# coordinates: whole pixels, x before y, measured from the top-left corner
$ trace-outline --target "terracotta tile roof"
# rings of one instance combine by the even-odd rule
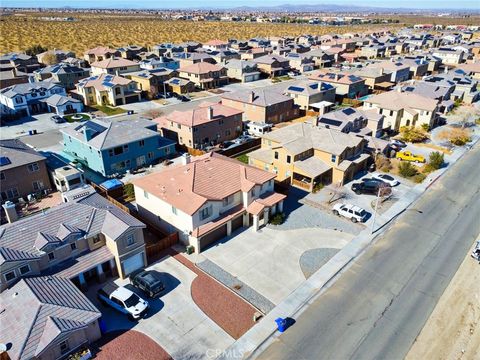
[[[203,74],[216,71],[220,71],[225,68],[224,67],[219,65],[215,65],[207,62],[201,62],[194,64],[183,67],[181,67],[178,71],[179,73],[183,72],[197,74]]]
[[[117,52],[117,50],[115,49],[110,48],[106,47],[95,47],[95,48],[87,50],[85,53],[85,54],[90,55],[99,55],[112,54]]]
[[[228,42],[222,40],[214,39],[215,40],[211,40],[205,43],[204,45],[211,46],[217,46],[228,45]]]
[[[220,200],[239,191],[250,191],[255,184],[262,184],[274,178],[275,174],[246,165],[236,160],[214,153],[210,153],[205,155],[193,158],[189,164],[175,167],[147,175],[134,181],[134,185],[179,209],[189,215],[193,215],[208,200]]]
[[[231,118],[232,117],[243,113],[243,111],[228,107],[218,103],[210,103],[204,102],[194,109],[183,111],[175,111],[165,116],[154,119],[160,126],[165,126],[168,122],[172,122],[190,127],[217,121],[221,119]]]
[[[381,94],[375,95],[367,99],[366,102],[376,104],[383,108],[391,110],[396,110],[405,109],[413,113],[414,109],[426,110],[430,111],[434,111],[438,104],[438,100],[428,98],[414,93],[393,91],[389,91]]]
[[[133,82],[133,81],[125,78],[121,76],[110,75],[106,74],[102,74],[100,75],[94,76],[87,78],[83,79],[77,84],[77,88],[92,87],[99,91],[103,91],[111,89],[113,86],[117,85],[126,86]]]
[[[92,67],[95,67],[105,69],[115,68],[122,67],[135,66],[135,65],[139,66],[139,64],[133,61],[123,58],[116,57],[112,57],[101,61],[97,61],[91,64]]]

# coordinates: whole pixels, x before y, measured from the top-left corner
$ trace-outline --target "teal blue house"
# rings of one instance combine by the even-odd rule
[[[171,157],[175,154],[175,142],[162,137],[157,131],[157,124],[149,120],[139,118],[120,121],[111,121],[96,119],[89,120],[81,124],[62,129],[64,152],[69,155],[80,163],[94,171],[99,173],[106,177],[124,173],[128,170],[138,169]]]

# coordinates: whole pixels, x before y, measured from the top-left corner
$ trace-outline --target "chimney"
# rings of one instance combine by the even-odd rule
[[[208,120],[212,120],[213,118],[213,107],[211,106],[209,106],[207,110],[207,114]]]
[[[254,102],[255,96],[254,91],[250,91],[252,92],[249,94],[249,102],[252,103]]]
[[[182,164],[182,165],[186,165],[190,164],[191,160],[191,155],[188,153],[184,153],[182,156],[181,160]]]
[[[18,215],[17,213],[15,204],[11,201],[6,201],[4,205],[3,206],[4,209],[6,214],[7,220],[10,223],[12,223],[18,219]]]

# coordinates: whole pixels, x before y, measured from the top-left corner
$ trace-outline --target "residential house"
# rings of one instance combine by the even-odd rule
[[[280,76],[286,74],[290,69],[289,60],[283,57],[279,56],[269,55],[258,57],[251,60],[256,63],[258,68],[260,72],[264,73],[269,76],[272,77]]]
[[[163,68],[159,68],[154,70],[144,70],[136,72],[132,72],[124,75],[125,77],[134,81],[138,84],[137,87],[144,92],[146,98],[151,99],[155,99],[161,93],[165,93],[167,90],[166,84],[165,82],[172,77],[176,75],[176,72],[170,69]]]
[[[179,77],[192,81],[196,86],[202,89],[209,89],[216,88],[223,85],[228,84],[228,78],[226,68],[220,65],[216,65],[206,62],[200,62],[184,67],[180,67],[178,71],[179,73]]]
[[[429,62],[427,60],[420,58],[412,59],[406,58],[404,59],[399,59],[400,62],[404,64],[409,66],[410,72],[410,78],[414,78],[419,79],[427,75],[428,71]]]
[[[294,103],[302,110],[309,110],[311,105],[317,104],[321,102],[335,103],[335,87],[329,84],[321,82],[310,81],[306,80],[294,84],[290,86],[285,90],[285,94],[289,96],[294,99]]]
[[[226,62],[225,67],[227,70],[227,76],[231,79],[237,80],[243,83],[257,80],[261,77],[256,63],[252,61],[234,59]]]
[[[55,59],[55,64],[60,62],[70,57],[75,58],[75,53],[70,51],[66,51],[54,49],[55,50],[49,50],[36,55],[38,62],[47,65],[53,65],[53,63],[50,63],[48,58],[51,56],[54,56],[56,60]]]
[[[357,172],[366,169],[370,156],[363,153],[366,142],[363,138],[324,127],[318,127],[311,123],[305,122],[290,125],[263,135],[262,139],[261,148],[248,154],[249,164],[257,168],[269,171],[276,175],[276,181],[303,189],[310,192],[321,184],[326,185],[331,183],[342,184],[349,182]]]
[[[104,281],[106,277],[118,274],[121,278],[125,278],[131,273],[146,266],[146,254],[143,234],[144,224],[115,206],[99,194],[89,185],[64,193],[65,202],[33,215],[3,226],[0,235],[0,247],[2,254],[0,265],[0,274],[2,290],[24,277],[53,275],[72,280],[80,288],[85,289],[89,284]]]
[[[2,337],[4,342],[10,344],[9,348],[1,354],[7,359],[41,359],[50,360],[63,359],[100,339],[102,335],[99,324],[99,320],[102,314],[82,292],[69,280],[60,277],[47,276],[22,279],[11,288],[3,292],[0,296],[2,307],[0,318],[2,325]]]
[[[446,65],[456,65],[460,64],[464,61],[464,57],[465,53],[462,51],[449,48],[440,48],[432,51],[432,55],[436,57],[441,59],[443,64]]]
[[[29,82],[29,78],[28,74],[22,72],[18,72],[15,68],[10,69],[12,70],[4,71],[0,71],[0,89],[18,84],[28,83]]]
[[[167,115],[158,118],[153,121],[158,122],[161,133],[165,137],[171,139],[181,145],[196,149],[234,139],[241,135],[243,126],[242,119],[243,111],[223,105],[220,103],[203,103],[194,109],[182,111],[175,111]]]
[[[162,227],[177,229],[182,243],[193,246],[197,253],[201,252],[209,245],[231,234],[234,230],[252,225],[256,231],[260,225],[268,223],[269,218],[278,212],[282,212],[285,196],[274,192],[274,174],[246,165],[239,161],[212,152],[199,157],[185,156],[181,165],[165,169],[134,180],[135,196],[139,214]]]
[[[222,104],[226,106],[234,108],[243,111],[243,120],[256,122],[273,124],[293,119],[299,116],[299,109],[294,105],[294,100],[290,97],[265,88],[260,90],[248,90],[222,94]]]
[[[84,108],[83,104],[80,100],[67,96],[55,94],[44,100],[48,107],[48,111],[54,113],[61,116],[71,114],[82,112]]]
[[[66,95],[65,88],[55,82],[45,81],[38,82],[17,84],[0,90],[0,113],[4,118],[15,117],[23,117],[47,111],[48,109],[47,105],[42,100],[49,98],[52,94]]]
[[[364,67],[352,71],[352,74],[365,80],[365,85],[371,90],[378,90],[390,90],[395,84],[389,80],[391,80],[391,72],[385,72],[383,68],[376,68]]]
[[[463,64],[458,67],[460,69],[464,71],[466,75],[471,77],[471,78],[476,80],[480,80],[480,62],[474,62],[476,63]]]
[[[363,57],[368,59],[383,58],[385,57],[386,48],[384,45],[378,44],[369,44],[371,45],[364,46],[361,48],[360,55]]]
[[[58,83],[66,89],[71,90],[75,89],[75,85],[81,80],[91,75],[89,69],[82,68],[72,65],[64,63],[60,63],[54,65],[48,66],[34,71],[34,75],[35,81],[42,81],[50,79],[54,82]]]
[[[364,96],[368,93],[368,89],[363,78],[351,74],[339,72],[332,72],[324,70],[319,70],[310,74],[308,78],[313,81],[324,82],[329,84],[335,87],[336,91],[336,95],[341,98],[345,97],[350,98],[356,98]]]
[[[208,51],[207,54],[212,58],[213,58],[216,63],[225,65],[226,62],[230,60],[236,59],[240,59],[240,53],[230,50],[222,50],[220,51]]]
[[[314,69],[315,65],[315,64],[312,57],[307,55],[306,56],[306,53],[299,54],[301,53],[289,53],[285,58],[289,61],[289,65],[291,69],[295,69],[303,73],[304,72],[312,71]]]
[[[127,45],[127,46],[116,49],[120,52],[120,56],[125,59],[132,60],[139,60],[139,59],[138,55],[143,52],[146,52],[147,50],[145,47],[136,45]]]
[[[155,70],[160,68],[164,68],[172,70],[177,70],[179,67],[179,61],[169,58],[163,56],[156,59],[153,59],[143,60],[139,62],[140,66],[141,69],[148,70]]]
[[[120,57],[121,53],[117,50],[106,47],[98,47],[91,49],[87,50],[84,54],[84,59],[90,64],[108,59],[112,57]]]
[[[383,125],[384,115],[379,114],[374,110],[365,110],[349,107],[324,114],[318,117],[316,122],[317,126],[321,126],[347,133],[357,133],[363,136],[381,137],[383,133]]]
[[[374,109],[380,114],[385,115],[384,124],[384,128],[389,128],[394,131],[399,131],[402,126],[420,126],[425,125],[432,129],[437,123],[438,100],[428,98],[414,93],[395,91],[390,91],[370,97],[364,101],[363,109],[368,110]]]
[[[110,74],[111,75],[119,75],[140,70],[140,64],[131,60],[122,58],[115,57],[111,57],[104,60],[91,63],[91,71],[92,75]]]
[[[205,53],[201,53],[195,52],[191,53],[187,53],[181,52],[183,53],[178,53],[173,56],[173,60],[174,59],[179,62],[179,67],[185,67],[202,62],[206,62],[211,64],[215,64],[216,62],[209,54]]]
[[[50,181],[47,170],[45,157],[28,146],[18,139],[6,139],[0,141],[0,163],[1,199],[2,203],[8,200],[16,202],[21,197],[26,197],[30,194],[38,193],[44,190],[51,189]]]
[[[391,73],[390,82],[397,83],[405,81],[410,78],[410,68],[409,64],[406,64],[402,62],[393,59],[389,60],[372,63],[365,68],[382,69],[384,73]]]
[[[470,76],[465,71],[460,68],[449,71],[447,73],[432,75],[424,78],[424,81],[431,83],[434,83],[440,86],[445,86],[446,81],[448,83],[446,84],[455,83],[455,89],[453,93],[451,93],[451,98],[454,100],[460,100],[468,104],[470,104],[479,100],[480,100],[480,91],[477,90],[478,86],[478,81]]]
[[[187,94],[195,91],[195,84],[191,81],[177,77],[173,77],[163,82],[166,85],[167,91],[172,92],[178,94]]]
[[[31,73],[35,70],[39,69],[42,65],[40,64],[35,56],[30,56],[25,54],[17,53],[8,53],[0,56],[0,71],[10,71],[15,68],[17,72],[26,73]]]
[[[252,60],[256,58],[265,56],[269,54],[269,50],[266,48],[251,48],[253,49],[249,49],[244,52],[241,53],[241,60]]]
[[[322,50],[318,49],[314,49],[304,54],[307,56],[311,56],[316,68],[320,68],[329,67],[332,65],[335,60],[333,55],[329,54],[328,54]]]
[[[157,130],[157,123],[147,120],[139,118],[120,121],[112,121],[93,119],[80,124],[62,128],[64,152],[83,165],[104,176],[109,176],[144,167],[170,157],[175,153],[175,145],[173,141],[161,137]]]
[[[138,90],[137,83],[121,76],[102,74],[100,75],[94,76],[81,80],[76,86],[76,90],[71,92],[73,96],[82,100],[84,104],[88,106],[93,105],[106,105],[115,106],[127,104],[140,101],[141,97],[141,91]]]
[[[224,41],[216,39],[207,42],[202,45],[203,48],[208,50],[217,51],[227,50],[229,45],[228,41]]]
[[[408,92],[416,94],[432,99],[436,100],[440,103],[438,107],[440,112],[446,113],[453,109],[454,105],[454,102],[451,98],[451,96],[455,90],[455,83],[446,79],[445,81],[437,83],[424,81],[418,81],[401,87],[401,91]]]

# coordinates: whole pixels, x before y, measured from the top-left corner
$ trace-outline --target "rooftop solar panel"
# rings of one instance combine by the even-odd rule
[[[302,92],[304,91],[304,88],[293,86],[291,86],[287,89],[291,91]]]
[[[105,81],[101,84],[108,87],[113,87],[116,85],[110,82]]]
[[[4,156],[0,157],[0,166],[3,166],[11,164],[11,162],[9,158]]]
[[[347,109],[343,109],[342,112],[347,115],[351,115],[351,114],[355,113],[355,110],[351,108],[345,108]]]
[[[177,85],[181,82],[180,81],[179,79],[173,79],[171,82],[172,84]]]

